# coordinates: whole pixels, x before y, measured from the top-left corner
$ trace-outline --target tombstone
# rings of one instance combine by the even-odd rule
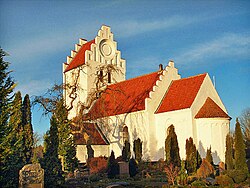
[[[118,162],[119,166],[119,174],[120,178],[125,178],[129,177],[129,163],[127,162],[125,162],[121,161],[123,162]]]
[[[39,163],[35,163],[37,164],[28,164],[23,167],[19,172],[19,187],[22,188],[44,188],[44,169],[42,169]]]

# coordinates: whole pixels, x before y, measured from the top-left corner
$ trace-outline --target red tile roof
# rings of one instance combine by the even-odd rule
[[[160,105],[155,113],[160,113],[189,108],[190,108],[202,84],[204,79],[207,74],[205,74],[207,73],[195,76],[173,81],[166,93]]]
[[[90,50],[91,46],[91,43],[92,45],[95,41],[96,40],[92,40],[86,43],[80,48],[78,52],[67,67],[64,72],[66,72],[70,70],[74,69],[84,64],[85,64],[85,54],[86,50]]]
[[[215,117],[224,118],[229,118],[230,120],[230,117],[209,97],[208,97],[203,105],[196,115],[195,118],[217,118]]]
[[[99,128],[96,124],[92,123],[83,123],[85,124],[79,127],[73,126],[72,127],[72,132],[74,136],[75,142],[75,144],[80,145],[86,145],[88,140],[87,139],[85,135],[84,137],[84,134],[85,132],[92,145],[105,145],[109,144],[106,138],[99,129]]]
[[[105,92],[102,93],[100,98],[96,102],[91,109],[88,115],[91,120],[96,118],[117,115],[132,112],[143,110],[145,109],[145,98],[149,97],[149,93],[152,89],[156,82],[159,78],[160,74],[157,72],[145,75],[110,85],[106,88]]]

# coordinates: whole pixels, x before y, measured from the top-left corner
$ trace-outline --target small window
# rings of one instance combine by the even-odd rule
[[[111,83],[111,74],[112,73],[108,72],[108,83]]]
[[[127,126],[123,127],[123,129],[122,134],[124,135],[122,135],[124,144],[126,142],[124,141],[129,141],[129,138],[128,127]]]
[[[99,74],[100,81],[102,82],[103,80],[103,71],[101,70]]]

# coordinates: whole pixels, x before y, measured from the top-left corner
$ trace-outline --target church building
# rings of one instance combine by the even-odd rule
[[[165,142],[168,132],[168,128],[171,124],[174,126],[178,141],[181,159],[185,159],[185,149],[186,139],[192,137],[197,148],[202,158],[206,157],[206,150],[211,147],[214,163],[221,161],[225,161],[225,152],[226,136],[229,132],[230,117],[211,80],[209,75],[205,73],[185,78],[181,78],[173,61],[169,61],[166,67],[159,65],[154,72],[150,73],[126,80],[126,61],[121,57],[121,53],[117,48],[117,43],[114,39],[110,27],[103,25],[94,39],[89,41],[83,39],[79,39],[79,43],[75,45],[75,50],[71,50],[71,55],[67,57],[67,62],[63,64],[63,81],[65,86],[64,95],[67,107],[71,109],[68,115],[69,119],[72,119],[72,132],[75,137],[77,146],[77,156],[80,162],[85,162],[87,158],[87,149],[86,145],[89,143],[94,150],[94,156],[109,156],[112,149],[115,153],[116,157],[121,155],[125,141],[129,141],[131,148],[133,154],[133,141],[139,138],[142,142],[142,158],[147,160],[156,161],[160,159],[165,159]]]

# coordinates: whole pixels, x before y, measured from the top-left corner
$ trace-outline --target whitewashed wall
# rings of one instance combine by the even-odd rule
[[[225,161],[225,154],[226,146],[225,148],[226,142],[226,136],[229,132],[229,120],[225,118],[199,118],[201,119],[196,119],[197,130],[197,134],[198,146],[201,157],[204,158],[206,157],[206,153],[207,149],[211,147],[213,159],[213,163],[217,164],[221,161]]]
[[[91,145],[91,146],[94,151],[94,157],[104,156],[108,157],[110,154],[110,152],[109,145]],[[87,149],[86,145],[77,145],[76,153],[76,157],[77,157],[80,163],[85,163],[88,157],[87,153]]]
[[[186,155],[185,147],[186,141],[189,137],[193,137],[193,130],[191,113],[190,109],[185,109],[183,110],[179,110],[175,111],[156,114],[155,113],[156,121],[156,128],[158,143],[156,147],[160,152],[163,148],[165,150],[165,140],[167,136],[167,130],[169,126],[173,124],[177,135],[178,143],[180,151],[180,155],[181,159],[185,159]],[[166,152],[161,152],[156,158],[161,158],[165,159],[165,153]]]

